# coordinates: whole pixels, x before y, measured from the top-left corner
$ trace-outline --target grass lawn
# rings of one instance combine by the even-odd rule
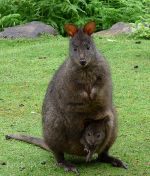
[[[20,133],[31,134],[37,136],[42,136],[41,125],[41,117],[40,113],[43,99],[48,83],[55,71],[64,60],[68,53],[68,38],[56,37],[43,37],[32,40],[0,40],[0,176],[48,176],[75,175],[72,173],[64,173],[63,169],[57,167],[53,155],[35,146],[14,140],[10,141],[5,141],[5,134],[14,133]],[[88,164],[80,163],[81,159],[76,157],[68,156],[66,157],[76,164],[82,176],[130,176],[146,176],[150,175],[150,89],[150,41],[141,40],[141,44],[134,40],[123,37],[111,38],[103,38],[94,36],[97,47],[101,50],[108,60],[111,66],[114,89],[114,98],[119,116],[119,131],[117,140],[110,151],[112,155],[116,156],[127,162],[129,166],[128,170],[118,168],[114,168],[107,164]]]

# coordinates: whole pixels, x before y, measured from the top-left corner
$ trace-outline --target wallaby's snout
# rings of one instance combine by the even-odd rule
[[[81,66],[85,66],[87,62],[83,53],[81,53],[79,54],[80,58],[80,61],[79,62]]]
[[[81,66],[85,66],[87,62],[84,60],[80,60],[80,62]]]

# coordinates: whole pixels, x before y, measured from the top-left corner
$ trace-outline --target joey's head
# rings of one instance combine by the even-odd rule
[[[71,24],[67,24],[65,25],[65,29],[67,33],[71,38],[70,40],[69,55],[70,59],[79,66],[79,67],[84,68],[90,64],[90,63],[94,62],[96,53],[96,49],[91,36],[94,31],[96,26],[95,22],[89,22],[82,28],[77,28],[75,25]]]
[[[103,127],[102,129],[99,125],[99,129],[95,124],[93,125],[94,124],[87,126],[84,134],[85,140],[88,144],[90,147],[90,148],[95,149],[95,148],[103,143],[105,136],[105,131]]]

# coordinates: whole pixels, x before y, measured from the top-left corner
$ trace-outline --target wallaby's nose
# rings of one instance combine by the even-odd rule
[[[84,60],[80,60],[80,63],[83,67],[86,63],[86,61]]]

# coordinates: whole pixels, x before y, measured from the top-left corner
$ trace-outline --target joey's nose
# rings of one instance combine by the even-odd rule
[[[80,64],[83,66],[86,65],[86,61],[84,60],[80,60]]]
[[[95,142],[94,144],[91,145],[91,146],[93,149],[96,148]]]

